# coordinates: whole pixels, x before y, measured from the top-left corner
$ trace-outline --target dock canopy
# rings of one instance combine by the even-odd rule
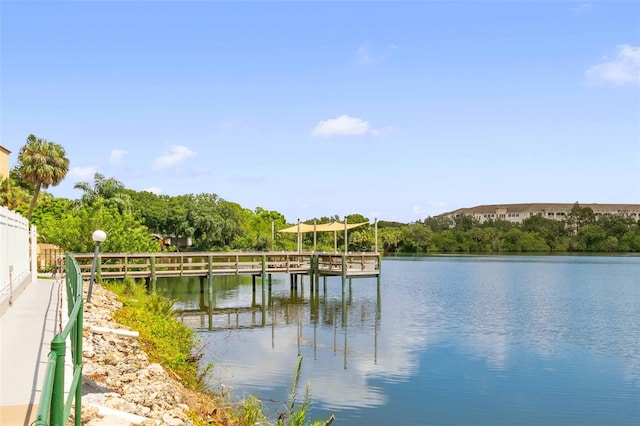
[[[345,229],[345,224],[340,222],[335,221],[330,223],[324,224],[307,224],[301,223],[278,231],[278,232],[289,233],[305,233],[314,232],[341,231]],[[346,223],[346,229],[350,229],[364,225],[369,223],[367,222],[361,222],[363,223],[350,224]]]
[[[313,250],[316,251],[316,232],[334,232],[334,252],[337,252],[337,231],[344,231],[345,235],[345,254],[348,245],[347,240],[347,230],[367,224],[369,223],[367,222],[351,224],[334,221],[334,222],[323,224],[309,224],[299,223],[296,225],[277,231],[284,233],[293,233],[297,234],[298,253],[302,251],[302,241],[301,234],[313,232],[314,235]]]

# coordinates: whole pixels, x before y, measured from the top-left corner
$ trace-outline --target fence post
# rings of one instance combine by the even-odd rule
[[[37,266],[37,230],[35,225],[30,227],[30,244],[31,244],[30,248],[31,266],[30,264],[31,270],[31,282],[33,283],[37,282],[38,269]]]
[[[83,327],[83,295],[81,290],[76,303],[80,303],[81,307],[77,314],[74,333],[76,337],[75,352],[73,359],[74,371],[79,368],[81,371],[83,366],[82,357]],[[82,421],[81,419],[82,415],[82,377],[81,377],[76,386],[75,403],[75,410],[74,423],[76,426],[80,426]],[[81,279],[79,283],[82,283]]]
[[[65,366],[65,354],[66,348],[65,339],[58,333],[53,339],[51,343],[51,349],[56,355],[56,362],[53,385],[52,399],[51,403],[50,422],[50,426],[64,426],[66,422],[64,420],[64,378],[65,374],[64,370]]]

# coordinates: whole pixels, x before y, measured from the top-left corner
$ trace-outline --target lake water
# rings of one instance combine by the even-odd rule
[[[640,425],[640,257],[534,256],[433,256],[409,258],[384,258],[379,290],[376,278],[353,279],[344,299],[340,277],[327,278],[326,293],[321,279],[318,294],[310,292],[308,276],[297,293],[291,291],[288,275],[274,275],[270,297],[262,310],[260,282],[253,297],[251,279],[215,278],[213,331],[208,331],[208,314],[184,317],[198,332],[204,346],[202,363],[215,363],[210,387],[242,396],[253,395],[261,398],[273,419],[283,408],[299,354],[303,357],[300,394],[309,382],[312,401],[311,420],[325,419],[334,413],[338,425]],[[191,310],[201,308],[198,279],[180,285],[158,282],[178,301],[178,307]]]

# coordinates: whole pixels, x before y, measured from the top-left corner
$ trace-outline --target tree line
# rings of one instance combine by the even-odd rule
[[[240,250],[245,251],[293,251],[297,249],[296,235],[272,232],[291,226],[280,212],[260,208],[248,209],[210,193],[170,196],[128,189],[119,181],[96,172],[92,182],[79,182],[74,187],[80,191],[79,199],[56,198],[42,189],[59,184],[66,175],[69,165],[64,148],[56,143],[29,135],[8,178],[0,180],[0,204],[25,215],[38,228],[39,241],[55,244],[70,252],[90,252],[94,246],[90,236],[95,229],[104,229],[109,236],[101,246],[105,252],[145,252],[178,249],[162,244],[164,237],[188,238],[192,241],[191,250],[214,251]],[[463,215],[454,219],[442,216],[430,217],[410,224],[381,221],[378,225],[376,245],[376,230],[369,219],[358,213],[347,216],[348,223],[370,223],[349,231],[347,250],[352,252],[377,250],[387,253],[510,253],[533,252],[640,252],[640,224],[634,219],[620,215],[596,216],[592,210],[576,203],[564,220],[558,221],[538,216],[527,218],[520,225],[501,220],[480,222],[472,217]],[[318,251],[344,250],[344,232],[309,234],[302,235],[304,250],[311,250],[315,246]],[[307,224],[321,224],[339,220],[338,215],[308,219]]]

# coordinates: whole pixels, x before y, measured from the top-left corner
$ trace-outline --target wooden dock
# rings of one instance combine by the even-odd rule
[[[185,277],[189,276],[208,277],[219,275],[240,275],[265,276],[275,273],[288,273],[294,276],[307,275],[312,277],[325,276],[340,276],[344,279],[363,277],[380,277],[381,254],[372,252],[346,253],[290,252],[180,252],[176,253],[100,253],[96,271],[102,279],[144,278],[154,286],[156,279],[160,277]],[[78,263],[84,278],[90,278],[93,257],[92,253],[73,254]]]

